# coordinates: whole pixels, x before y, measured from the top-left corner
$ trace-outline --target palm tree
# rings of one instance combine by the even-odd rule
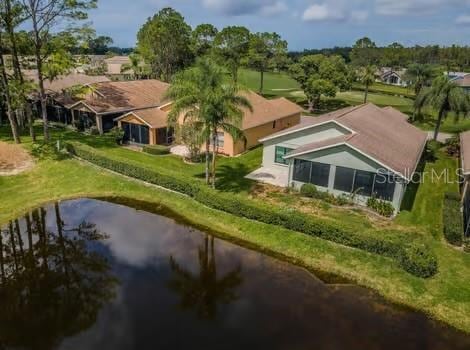
[[[375,82],[376,74],[376,67],[371,65],[362,68],[359,73],[359,79],[362,84],[364,84],[365,88],[364,99],[364,103],[367,103],[369,90],[370,85],[371,85]]]
[[[212,186],[215,187],[216,160],[218,136],[218,131],[223,131],[232,136],[234,140],[244,139],[243,133],[240,128],[244,113],[243,109],[253,110],[247,98],[241,95],[238,86],[232,83],[226,83],[223,69],[217,65],[209,58],[202,58],[197,61],[195,66],[176,75],[166,97],[174,102],[168,118],[168,127],[174,127],[182,117],[184,124],[189,123],[200,132],[201,138],[205,141],[206,155],[206,183],[209,184],[212,176]],[[212,143],[212,168],[210,171],[210,153]]]
[[[450,112],[456,113],[457,117],[461,114],[468,114],[470,110],[470,100],[462,88],[454,82],[449,80],[446,76],[438,76],[433,82],[431,87],[422,91],[415,101],[415,109],[420,110],[427,105],[437,110],[438,114],[434,135],[434,140],[438,140],[437,139],[442,122]]]
[[[418,64],[413,64],[409,66],[406,72],[406,78],[413,83],[414,89],[416,96],[418,96],[423,88],[429,85],[434,74],[434,72],[431,66],[427,64],[420,64],[416,63]]]
[[[215,318],[218,304],[228,304],[236,300],[237,296],[234,290],[242,284],[241,269],[242,268],[238,267],[222,276],[218,276],[217,271],[216,256],[214,246],[214,238],[205,234],[204,241],[204,245],[198,249],[199,273],[196,275],[180,266],[173,257],[170,257],[170,265],[175,277],[171,279],[168,284],[169,289],[181,295],[180,307],[183,309],[195,309],[198,316],[203,319],[207,319],[211,320]]]

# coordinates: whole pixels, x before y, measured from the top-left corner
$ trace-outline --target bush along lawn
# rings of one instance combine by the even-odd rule
[[[449,243],[456,246],[462,246],[463,242],[463,221],[461,212],[461,208],[460,197],[459,193],[450,192],[445,194],[443,216],[443,224],[444,236]]]
[[[364,235],[359,232],[353,232],[344,227],[295,211],[276,208],[257,202],[214,190],[194,181],[190,182],[185,179],[166,175],[153,170],[110,158],[102,152],[89,146],[70,141],[67,145],[68,152],[103,168],[183,194],[208,207],[240,217],[258,221],[267,224],[276,225],[287,229],[322,238],[337,243],[387,257],[396,261],[404,270],[418,277],[427,278],[436,274],[438,270],[437,258],[428,245],[418,240],[407,242],[379,233],[375,235]]]

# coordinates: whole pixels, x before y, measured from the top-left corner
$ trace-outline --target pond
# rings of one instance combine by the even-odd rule
[[[470,349],[470,337],[428,318],[423,314],[392,305],[367,289],[348,284],[327,283],[305,270],[268,256],[216,238],[169,217],[167,212],[152,213],[113,203],[89,199],[82,199],[51,204],[33,211],[3,227],[0,237],[0,348],[17,349],[190,349]]]

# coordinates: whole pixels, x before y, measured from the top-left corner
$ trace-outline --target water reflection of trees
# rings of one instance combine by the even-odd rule
[[[69,226],[62,220],[59,204],[54,204],[55,228],[54,233],[46,228],[46,209],[41,208],[25,215],[23,225],[17,220],[12,221],[0,233],[0,347],[12,347],[42,349],[50,349],[56,347],[64,337],[71,336],[88,328],[95,323],[98,312],[104,303],[112,299],[117,281],[111,274],[110,265],[102,255],[90,249],[90,244],[106,239],[106,235],[98,231],[93,223],[83,222],[77,226]],[[20,227],[24,228],[22,233]]]
[[[241,270],[241,266],[220,277],[217,276],[217,271],[216,256],[214,246],[214,237],[206,235],[204,239],[204,243],[198,250],[199,273],[194,274],[184,268],[172,257],[170,257],[170,265],[173,272],[173,277],[169,282],[169,288],[180,296],[180,300],[179,307],[184,310],[194,310],[199,318],[211,320],[215,319],[219,304],[229,304],[237,299],[236,290],[242,283]]]

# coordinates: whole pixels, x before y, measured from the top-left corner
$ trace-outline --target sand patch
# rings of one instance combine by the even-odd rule
[[[6,176],[15,175],[27,170],[33,167],[34,163],[33,159],[28,152],[27,152],[19,145],[0,142],[0,176]]]

